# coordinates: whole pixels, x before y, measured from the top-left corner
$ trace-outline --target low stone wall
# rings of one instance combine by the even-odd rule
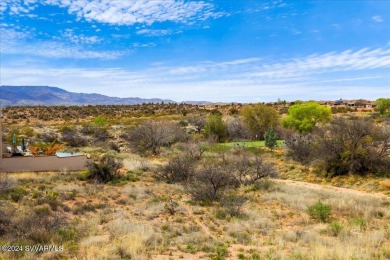
[[[20,157],[2,158],[0,161],[0,172],[23,172],[28,171],[28,172],[51,171],[61,171],[65,170],[72,171],[77,171],[85,169],[88,161],[87,157],[83,155],[79,156],[66,157],[60,158],[56,156],[28,157]]]

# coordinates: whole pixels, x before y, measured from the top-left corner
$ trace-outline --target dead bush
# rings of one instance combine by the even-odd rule
[[[199,170],[197,170],[194,176],[194,182],[190,185],[189,189],[191,194],[195,200],[207,201],[211,201],[218,200],[222,195],[224,191],[230,188],[237,188],[240,184],[231,171],[229,167],[222,163],[214,162],[208,162],[203,165]]]
[[[259,156],[253,157],[249,153],[241,151],[236,150],[237,154],[230,159],[225,160],[226,165],[231,168],[231,170],[241,185],[252,185],[257,181],[264,178],[272,177],[276,177],[277,173],[275,169],[272,164],[265,162],[263,158]]]
[[[170,122],[152,121],[146,121],[137,127],[133,128],[127,138],[130,142],[130,146],[137,151],[141,153],[150,152],[155,155],[159,153],[161,147],[170,145],[176,142],[183,140],[187,138],[185,131],[175,124]]]
[[[206,142],[198,142],[196,143],[189,143],[184,146],[184,153],[190,158],[194,160],[198,160],[202,159],[202,157],[205,151],[206,151],[209,144]]]
[[[0,176],[0,194],[4,193],[16,187],[17,183],[15,180],[7,176]]]
[[[288,136],[286,136],[285,143],[285,144],[288,149],[288,155],[294,160],[302,163],[307,164],[312,160],[313,146],[313,142],[312,137],[310,134],[304,135],[297,134],[293,134]]]
[[[239,140],[244,140],[250,138],[250,134],[248,130],[245,125],[240,118],[235,118],[227,122],[227,128],[229,135],[230,139],[234,141]]]
[[[171,183],[178,182],[188,182],[193,177],[195,168],[194,160],[184,155],[180,155],[170,159],[167,165],[163,167],[163,168],[159,176]]]

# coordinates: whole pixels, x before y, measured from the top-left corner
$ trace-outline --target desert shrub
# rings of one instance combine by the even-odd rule
[[[227,246],[226,246],[222,244],[218,244],[220,245],[216,245],[212,253],[209,254],[210,259],[215,260],[221,260],[226,259],[229,253]]]
[[[184,155],[181,155],[174,157],[169,160],[167,165],[163,167],[161,173],[158,175],[163,178],[169,182],[186,182],[190,180],[194,174],[195,167],[194,160],[191,158]]]
[[[363,216],[358,216],[353,218],[349,220],[350,224],[359,228],[359,230],[365,230],[367,227],[367,221],[365,217]]]
[[[96,181],[100,183],[107,183],[111,181],[115,178],[118,177],[119,171],[119,169],[123,167],[123,163],[117,161],[112,157],[105,155],[98,161],[88,163],[88,172],[87,179]]]
[[[107,122],[107,118],[104,116],[99,116],[93,119],[93,124],[97,127],[102,128],[106,126]]]
[[[258,190],[269,191],[273,190],[275,185],[274,184],[269,178],[264,178],[259,180],[254,183],[252,191],[253,190]]]
[[[207,142],[197,142],[195,143],[188,143],[184,145],[183,150],[183,151],[185,155],[193,160],[200,160],[207,149],[209,145]]]
[[[124,175],[117,176],[110,181],[111,184],[118,184],[122,185],[127,183],[128,182],[136,182],[140,180],[139,175],[140,177],[140,174],[132,172],[133,171],[129,171]]]
[[[0,193],[0,198],[2,198],[14,201],[14,202],[18,202],[28,193],[24,188],[15,186],[15,187],[12,188],[7,190],[6,192]]]
[[[286,137],[285,142],[285,144],[288,149],[288,154],[293,160],[306,164],[310,162],[312,157],[313,149],[313,143],[311,134],[305,135],[294,134]]]
[[[222,142],[227,140],[228,136],[228,132],[226,123],[222,120],[222,116],[220,114],[216,113],[217,114],[210,114],[204,128],[204,133],[206,138],[216,139],[216,142]]]
[[[116,143],[112,142],[108,143],[108,148],[117,152],[120,152],[120,148]]]
[[[53,211],[59,210],[58,209],[59,207],[63,205],[62,204],[58,199],[59,194],[56,192],[52,190],[46,190],[44,195],[37,199],[37,203],[40,204],[48,204]]]
[[[225,160],[226,166],[229,167],[240,184],[245,185],[252,185],[257,181],[264,178],[271,177],[276,177],[277,175],[276,171],[272,164],[265,162],[263,158],[259,156],[252,157],[246,152],[241,153],[241,152],[229,160]]]
[[[336,221],[332,221],[329,225],[329,227],[331,235],[336,236],[338,236],[341,232],[343,230],[343,226],[342,223]]]
[[[137,151],[143,153],[148,152],[148,151],[155,155],[159,153],[160,148],[164,146],[168,146],[176,142],[186,139],[186,135],[185,131],[175,124],[169,122],[151,121],[146,121],[137,127],[133,128],[130,132],[127,138],[130,142],[130,146]]]
[[[9,219],[6,223],[8,230],[3,228],[3,234],[10,238],[19,240],[28,241],[41,244],[46,243],[53,241],[55,242],[55,234],[58,230],[67,226],[67,220],[63,213],[55,213],[51,212],[47,206],[40,206],[31,210],[23,211],[19,210],[17,216],[13,214],[8,211],[8,215]],[[2,210],[0,210],[0,233],[1,231],[1,214]]]
[[[164,206],[164,210],[171,215],[174,215],[177,211],[178,207],[178,203],[172,199],[170,199],[169,202],[165,203]]]
[[[62,131],[62,136],[61,141],[67,143],[67,145],[71,146],[72,147],[82,147],[87,145],[88,143],[87,139],[83,137],[75,130],[67,130],[63,132]]]
[[[14,216],[13,215],[12,206],[5,202],[0,200],[0,237],[6,234],[12,230],[13,228],[13,224],[11,220]]]
[[[330,124],[325,127],[318,129],[314,136],[315,142],[315,147],[313,155],[318,162],[317,166],[329,176],[341,175],[349,173],[356,174],[363,174],[369,172],[384,174],[390,174],[390,129],[386,127],[382,127],[375,125],[373,121],[363,118],[337,118]]]
[[[239,182],[237,179],[225,164],[218,162],[209,162],[204,164],[201,168],[196,171],[194,177],[194,182],[191,183],[189,189],[192,196],[195,200],[206,201],[211,201],[218,200],[222,196],[223,192],[229,188],[236,188],[239,186]]]
[[[203,117],[198,117],[192,116],[187,119],[190,124],[196,127],[196,133],[200,133],[203,129],[206,123],[206,119]]]
[[[234,119],[227,121],[227,128],[230,139],[234,141],[237,140],[244,140],[249,138],[250,136],[248,130],[245,125],[240,118],[234,118]]]
[[[111,137],[108,132],[107,129],[103,128],[98,128],[94,131],[93,136],[95,140],[96,141],[103,142],[107,141]]]
[[[220,200],[221,205],[223,208],[223,212],[222,210],[223,215],[229,216],[232,217],[240,217],[244,216],[243,211],[242,213],[242,208],[244,204],[247,200],[246,198],[242,196],[238,196],[230,194],[231,195],[223,196]]]
[[[96,212],[96,206],[92,204],[80,204],[82,205],[78,205],[74,208],[73,213],[76,215],[81,215],[86,213],[87,212]]]
[[[57,135],[55,133],[51,132],[47,132],[40,134],[40,138],[43,142],[47,142],[49,143],[53,142],[57,139]]]
[[[0,196],[3,193],[7,192],[12,189],[16,187],[17,183],[14,179],[7,176],[0,176]]]
[[[96,127],[91,125],[86,125],[82,127],[80,131],[80,133],[84,134],[85,135],[91,135],[96,131]]]
[[[325,204],[319,200],[318,202],[308,207],[308,212],[309,214],[312,218],[320,220],[321,222],[325,222],[328,220],[332,210],[331,206],[327,204]]]

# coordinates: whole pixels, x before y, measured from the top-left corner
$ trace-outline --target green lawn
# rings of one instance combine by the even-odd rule
[[[236,142],[222,143],[220,144],[225,146],[232,147],[235,145],[238,145],[248,147],[248,148],[263,147],[265,146],[265,141],[244,141],[240,142]],[[284,140],[277,140],[278,146],[281,146],[284,142]]]

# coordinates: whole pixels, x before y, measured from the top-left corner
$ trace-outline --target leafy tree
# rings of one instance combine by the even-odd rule
[[[279,118],[277,110],[271,107],[260,104],[255,105],[247,106],[241,110],[241,115],[243,120],[250,132],[253,138],[262,138],[267,129],[272,128],[278,125],[278,120]]]
[[[276,134],[272,128],[269,128],[264,135],[265,142],[265,146],[271,149],[272,149],[277,146],[277,138]]]
[[[204,131],[206,138],[212,137],[216,137],[217,141],[220,142],[225,141],[228,137],[228,130],[226,125],[223,121],[221,115],[217,113],[213,114],[210,114],[207,121],[205,126]]]
[[[328,123],[331,119],[331,109],[327,107],[319,105],[318,103],[312,102],[306,102],[308,103],[293,105],[288,110],[288,115],[282,122],[283,126],[287,128],[292,128],[298,131],[299,133],[304,134],[312,131],[317,123]]]
[[[390,109],[390,98],[380,98],[376,100],[376,102],[377,108],[380,114],[383,115],[384,115],[386,111]]]

